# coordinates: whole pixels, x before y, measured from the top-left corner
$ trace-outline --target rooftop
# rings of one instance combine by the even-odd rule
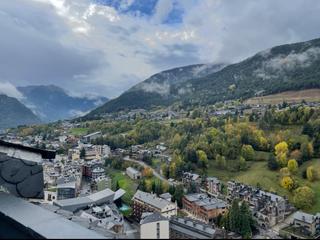
[[[146,213],[143,213],[141,219],[140,224],[145,224],[154,222],[165,221],[169,221],[169,220],[157,212],[153,213],[149,213],[150,212]]]
[[[219,199],[209,197],[208,195],[204,194],[199,194],[195,193],[197,194],[190,194],[185,196],[185,197],[188,201],[196,203],[197,205],[202,207],[208,210],[215,209],[223,208],[227,206],[225,202]]]
[[[133,198],[145,202],[145,203],[150,205],[156,208],[161,209],[165,207],[169,204],[173,204],[172,203],[164,199],[158,197],[150,193],[143,192],[139,190],[135,193],[135,194]]]
[[[24,200],[5,193],[0,193],[0,212],[7,217],[20,224],[27,229],[31,230],[36,233],[45,238],[54,239],[62,239],[66,238],[81,239],[100,239],[104,237],[79,225],[68,220],[63,217],[56,214],[50,211],[35,205],[31,204]]]
[[[299,211],[294,214],[294,219],[297,220],[309,223],[310,224],[312,224],[315,220],[315,216],[310,214]]]
[[[199,221],[193,220],[188,218],[184,218],[174,217],[170,219],[170,228],[177,231],[182,232],[196,239],[213,239],[214,235],[216,231],[210,226]]]

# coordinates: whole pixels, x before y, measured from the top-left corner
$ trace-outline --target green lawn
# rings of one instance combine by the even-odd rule
[[[70,130],[70,134],[77,136],[82,136],[88,134],[88,128],[73,128]]]
[[[112,185],[114,189],[116,182],[118,182],[120,187],[126,191],[126,193],[123,198],[122,198],[125,203],[129,205],[131,204],[131,200],[136,191],[137,187],[138,184],[122,172],[114,170],[110,170],[108,176],[110,176],[112,180]]]
[[[252,162],[248,162],[249,169],[245,171],[233,172],[217,169],[214,165],[213,161],[210,161],[208,172],[208,176],[214,176],[225,182],[229,180],[234,180],[250,185],[255,186],[260,185],[261,188],[267,191],[277,192],[279,195],[286,196],[292,201],[292,193],[282,188],[279,183],[279,171],[270,171],[267,166],[267,161]],[[320,170],[320,159],[315,159],[305,163],[299,167],[299,172],[295,175],[296,180],[300,183],[300,186],[307,186],[311,187],[314,191],[316,195],[317,202],[312,209],[306,209],[305,212],[315,213],[320,212],[320,180],[312,183],[308,182],[307,180],[302,178],[302,173],[308,166],[313,165],[316,169]]]

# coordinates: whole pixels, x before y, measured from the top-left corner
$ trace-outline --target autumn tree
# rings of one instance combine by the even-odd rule
[[[293,200],[295,207],[299,208],[300,209],[309,209],[314,205],[315,201],[315,196],[314,191],[310,188],[306,186],[302,187],[300,187],[295,190],[294,192],[294,196]]]
[[[288,149],[288,144],[284,141],[283,141],[279,143],[275,146],[275,152],[276,158],[278,162],[281,166],[287,166],[287,155],[289,150]]]
[[[152,178],[153,176],[153,170],[149,167],[145,167],[142,172],[142,176],[148,178]]]
[[[289,171],[291,171],[289,172],[293,174],[297,173],[298,169],[298,164],[296,160],[294,159],[292,159],[288,161],[288,166],[287,166]]]
[[[309,166],[306,171],[306,175],[308,180],[311,182],[315,181],[318,177],[318,174],[316,170],[313,166]]]
[[[281,182],[281,186],[286,189],[290,191],[294,188],[294,183],[293,179],[289,176],[286,176],[282,178]]]

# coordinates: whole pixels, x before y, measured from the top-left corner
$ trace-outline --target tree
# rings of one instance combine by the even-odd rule
[[[298,169],[298,164],[296,160],[294,159],[292,159],[288,161],[288,170],[293,174],[297,173]]]
[[[86,153],[86,152],[85,148],[81,148],[80,154],[80,158],[83,159],[85,157]]]
[[[251,237],[252,236],[252,232],[255,227],[255,222],[253,218],[252,214],[247,203],[246,202],[242,202],[240,203],[238,199],[234,199],[232,203],[231,207],[228,212],[221,221],[226,229],[227,230],[241,234],[242,237],[246,239]],[[240,207],[238,206],[241,205]]]
[[[271,170],[277,170],[279,167],[279,165],[274,155],[273,154],[269,156],[268,161],[268,168]]]
[[[296,161],[300,162],[302,158],[302,155],[300,150],[296,149],[297,150],[292,151],[290,155],[290,158],[293,159],[298,160]]]
[[[290,191],[292,190],[294,186],[294,182],[292,178],[288,176],[286,176],[282,178],[281,185],[282,187]]]
[[[278,162],[281,166],[287,166],[287,160],[288,148],[288,144],[284,141],[283,141],[279,143],[275,146],[275,152],[276,158]]]
[[[247,239],[251,238],[252,234],[251,220],[252,216],[248,206],[246,202],[242,202],[240,209],[240,232],[241,236],[245,239]]]
[[[119,190],[120,188],[119,181],[117,180],[115,184],[115,188],[114,186],[115,191]]]
[[[182,199],[184,195],[184,189],[182,185],[178,185],[175,190],[175,192],[173,196],[174,201],[177,201],[178,206],[181,208],[182,206]]]
[[[180,135],[180,134],[177,133],[177,135],[176,133],[172,141],[172,146],[176,149],[180,148],[180,146],[182,139]]]
[[[216,157],[216,160],[218,168],[223,169],[225,169],[227,164],[226,165],[226,161],[225,157],[218,154]]]
[[[307,161],[311,159],[313,155],[314,151],[312,143],[303,143],[301,146],[302,159],[303,161]]]
[[[206,169],[207,169],[208,165],[208,160],[207,155],[204,151],[200,150],[198,152],[197,150],[197,155],[199,164],[201,168]]]
[[[254,159],[255,152],[252,146],[250,145],[243,145],[241,149],[241,155],[245,160],[249,161],[253,161]]]
[[[145,167],[142,172],[142,176],[143,176],[147,178],[152,178],[153,176],[153,170],[149,167]]]
[[[244,157],[240,156],[239,161],[239,169],[241,170],[245,170],[246,168],[246,159]]]
[[[313,166],[309,166],[306,171],[306,175],[308,180],[311,182],[315,181],[316,180],[318,176],[317,172],[314,168]]]
[[[310,209],[313,205],[315,202],[315,195],[312,189],[306,186],[302,187],[300,187],[294,191],[294,196],[293,200],[295,207],[299,208],[300,209]]]

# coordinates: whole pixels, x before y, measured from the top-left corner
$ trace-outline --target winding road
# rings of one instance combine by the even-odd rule
[[[148,167],[149,168],[153,171],[153,175],[162,181],[163,181],[169,184],[170,185],[174,185],[174,183],[168,181],[168,179],[167,179],[161,175],[154,169],[149,165],[142,161],[132,159],[128,156],[127,156],[123,158],[126,161],[133,162],[138,164],[144,167]]]

